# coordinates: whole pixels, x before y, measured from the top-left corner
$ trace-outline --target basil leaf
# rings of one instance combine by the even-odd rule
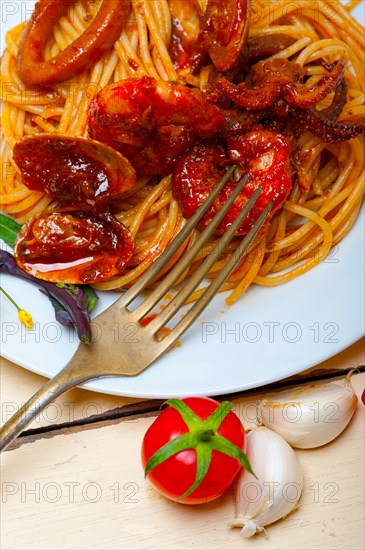
[[[98,297],[94,290],[89,286],[84,286],[83,289],[87,299],[87,309],[90,314],[95,307],[97,303],[99,298]]]
[[[10,217],[0,213],[0,238],[9,246],[13,248],[14,246],[15,240],[19,231],[21,226]]]

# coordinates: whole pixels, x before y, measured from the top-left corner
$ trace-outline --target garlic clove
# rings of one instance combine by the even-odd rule
[[[302,386],[266,396],[258,405],[258,421],[283,437],[293,447],[305,449],[322,446],[336,438],[346,427],[350,421],[356,408],[358,399],[354,392],[350,382],[352,370],[343,382],[335,382]]]
[[[253,536],[257,532],[264,531],[265,527],[287,515],[296,507],[302,491],[303,483],[303,475],[294,451],[283,438],[274,432],[264,427],[257,427],[249,431],[247,435],[247,455],[257,478],[245,470],[241,472],[236,485],[235,497],[236,517],[231,523],[231,527],[241,527],[241,535],[246,538]]]

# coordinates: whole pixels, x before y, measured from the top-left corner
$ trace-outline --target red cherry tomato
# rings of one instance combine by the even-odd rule
[[[188,448],[170,456],[151,470],[147,477],[153,486],[163,495],[172,500],[187,504],[196,504],[205,503],[217,498],[223,494],[231,484],[242,467],[239,459],[228,456],[217,450],[212,451],[210,464],[206,474],[201,483],[187,496],[181,498],[195,482],[197,470],[197,451],[193,448]],[[172,406],[168,406],[161,413],[146,432],[142,445],[142,462],[145,469],[151,457],[165,445],[181,436],[191,433],[188,427],[189,419],[184,419],[182,414]],[[243,452],[245,448],[245,432],[242,423],[234,413],[226,409],[226,413],[220,416],[221,422],[214,435],[200,443],[207,446],[214,445],[213,438],[219,439],[221,435],[226,440],[238,448],[238,452],[246,458]],[[180,400],[171,400],[166,403],[179,402],[185,404],[200,420],[206,421],[221,404],[212,399],[203,397],[193,397]],[[220,406],[227,405],[231,408],[232,404],[225,402]]]

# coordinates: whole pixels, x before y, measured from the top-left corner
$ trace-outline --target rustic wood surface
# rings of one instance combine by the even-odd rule
[[[360,401],[353,419],[343,434],[333,442],[319,449],[296,452],[304,471],[305,485],[299,508],[285,519],[267,528],[267,539],[263,534],[249,540],[240,539],[239,530],[230,530],[227,525],[233,514],[233,498],[230,492],[214,503],[199,507],[189,507],[173,503],[159,496],[144,479],[139,457],[142,438],[158,411],[161,401],[147,401],[104,395],[77,388],[57,400],[56,405],[35,422],[22,438],[1,456],[1,549],[85,549],[121,548],[125,549],[184,548],[231,549],[236,548],[269,549],[302,549],[335,548],[356,550],[364,548],[364,442],[365,410]],[[268,387],[228,396],[234,403],[234,409],[248,428],[254,420],[256,403],[268,391],[311,381],[337,380],[353,368],[359,369],[353,376],[353,385],[359,397],[365,386],[364,365],[364,340],[329,360],[301,374]],[[3,360],[1,377],[2,421],[42,385],[45,379]]]

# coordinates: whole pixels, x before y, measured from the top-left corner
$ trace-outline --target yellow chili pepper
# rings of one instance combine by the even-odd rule
[[[23,323],[25,327],[29,329],[33,328],[34,325],[31,314],[25,310],[20,308],[10,295],[0,286],[0,291],[8,298],[10,302],[14,305],[18,312],[18,316],[19,320]]]

